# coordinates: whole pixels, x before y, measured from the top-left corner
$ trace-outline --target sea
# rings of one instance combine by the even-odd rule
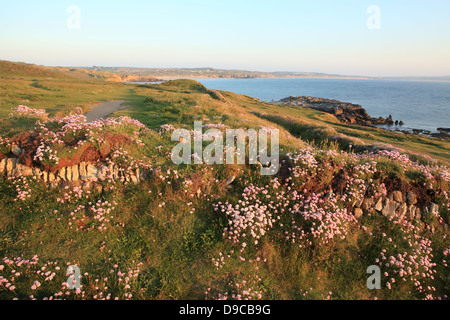
[[[438,81],[411,81],[355,79],[307,78],[269,78],[237,79],[231,78],[203,79],[195,79],[208,88],[229,91],[254,97],[263,101],[272,102],[290,96],[308,96],[338,100],[360,105],[373,117],[381,117],[385,118],[392,114],[393,120],[404,121],[404,126],[385,126],[386,129],[395,130],[406,130],[419,129],[437,133],[437,128],[450,128],[450,82]]]

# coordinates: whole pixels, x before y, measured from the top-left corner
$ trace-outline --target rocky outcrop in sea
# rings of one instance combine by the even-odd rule
[[[341,122],[346,124],[369,125],[403,125],[403,122],[398,120],[394,121],[390,115],[385,119],[381,117],[376,118],[372,118],[362,106],[355,104],[328,99],[305,96],[291,96],[280,100],[274,103],[281,105],[287,105],[314,109],[332,114]]]

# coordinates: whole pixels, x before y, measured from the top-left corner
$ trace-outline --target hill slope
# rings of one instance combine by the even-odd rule
[[[62,104],[58,118],[43,111],[45,105],[36,100],[35,108],[19,107],[0,123],[0,268],[0,298],[75,299],[316,299],[445,299],[450,281],[447,264],[450,243],[448,237],[449,209],[448,197],[449,169],[429,156],[408,155],[418,150],[441,156],[441,162],[448,160],[445,142],[434,139],[406,137],[376,129],[343,125],[330,115],[313,110],[271,105],[246,96],[208,89],[196,81],[182,80],[147,86],[125,85],[75,79],[60,84]],[[280,130],[280,168],[275,175],[261,175],[261,164],[251,164],[247,153],[245,164],[173,164],[172,151],[179,141],[171,141],[174,128],[194,129],[194,121],[202,121],[204,131],[213,128],[225,134],[227,128]],[[88,90],[93,86],[108,88],[105,97],[122,95],[131,109],[117,111],[110,119],[86,123],[81,110],[70,109],[68,104],[75,89]],[[38,79],[49,90],[28,86],[18,87],[16,95],[35,93],[39,89],[45,102],[53,96],[56,84]],[[381,290],[371,290],[366,286],[368,266],[378,266],[381,271]],[[82,277],[80,290],[68,289],[66,270],[69,265],[76,265]],[[100,94],[82,96],[79,101],[97,99]]]

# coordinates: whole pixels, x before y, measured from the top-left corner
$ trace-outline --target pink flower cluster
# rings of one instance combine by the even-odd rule
[[[39,119],[44,120],[48,118],[48,115],[44,109],[38,109],[30,108],[26,106],[20,104],[17,108],[13,109],[12,113],[10,113],[9,117],[24,117],[35,118]]]

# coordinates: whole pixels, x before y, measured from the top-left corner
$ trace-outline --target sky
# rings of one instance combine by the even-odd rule
[[[450,75],[450,0],[339,0],[146,0],[109,1],[59,0],[0,0],[0,59],[54,66],[120,66],[158,68],[181,67],[206,67],[260,71],[291,71],[373,76],[433,76]]]

